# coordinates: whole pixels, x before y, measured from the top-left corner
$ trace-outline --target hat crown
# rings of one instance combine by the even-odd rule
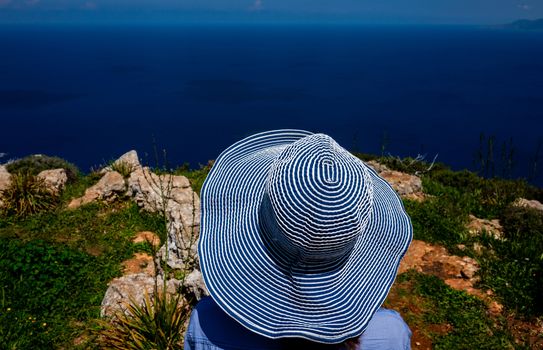
[[[268,174],[266,191],[268,212],[274,222],[265,225],[272,241],[280,245],[279,249],[289,253],[301,261],[333,261],[348,254],[363,231],[371,215],[373,207],[373,185],[365,165],[338,144],[329,136],[322,134],[315,134],[303,138],[286,147],[272,165]]]

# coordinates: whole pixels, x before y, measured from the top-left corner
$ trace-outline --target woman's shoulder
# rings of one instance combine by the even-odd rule
[[[380,308],[373,316],[365,331],[360,337],[361,349],[368,350],[378,349],[385,350],[403,350],[410,349],[410,341],[412,333],[408,326],[398,312],[390,309]]]

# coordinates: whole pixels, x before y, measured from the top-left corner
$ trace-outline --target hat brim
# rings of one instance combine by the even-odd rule
[[[373,211],[364,232],[356,242],[351,253],[338,268],[326,272],[305,274],[298,271],[286,272],[269,253],[260,231],[259,218],[259,207],[264,195],[268,170],[275,159],[288,145],[312,133],[298,130],[279,130],[251,136],[232,145],[219,156],[205,182],[201,192],[202,213],[198,251],[205,284],[217,304],[228,314],[250,330],[269,338],[299,337],[322,343],[338,343],[361,334],[365,329],[374,313],[384,301],[395,278],[399,264],[412,239],[412,226],[399,197],[389,184],[368,167],[374,191]]]

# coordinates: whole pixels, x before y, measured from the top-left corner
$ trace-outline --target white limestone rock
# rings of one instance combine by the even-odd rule
[[[58,195],[64,188],[68,180],[67,174],[65,169],[61,168],[57,169],[54,169],[41,171],[37,176],[43,180],[48,190],[54,194]]]
[[[114,171],[104,173],[104,176],[94,185],[87,189],[82,197],[74,199],[69,203],[68,208],[72,209],[98,200],[111,201],[115,199],[126,191],[126,184],[122,175]]]

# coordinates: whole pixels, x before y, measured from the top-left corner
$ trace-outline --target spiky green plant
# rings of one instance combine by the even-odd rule
[[[127,306],[124,313],[118,313],[114,319],[109,321],[105,320],[99,321],[103,328],[99,338],[100,345],[107,349],[130,350],[167,350],[182,349],[184,332],[184,325],[190,313],[190,306],[179,292],[172,296],[162,288],[158,288],[152,296],[145,292],[144,301],[141,305],[132,299]]]
[[[10,185],[4,190],[0,192],[0,198],[3,202],[3,206],[1,210],[2,214],[9,217],[21,218],[36,213],[53,209],[59,203],[59,197],[55,194],[47,189],[46,185],[43,179],[26,172],[22,173],[16,173],[12,175]]]

